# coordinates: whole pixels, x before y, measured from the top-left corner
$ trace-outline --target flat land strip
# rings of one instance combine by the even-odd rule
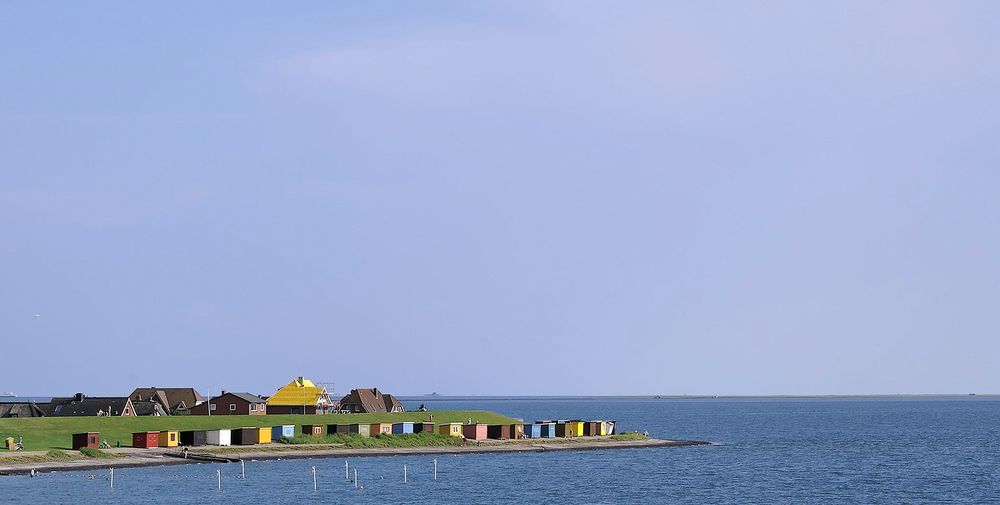
[[[418,455],[450,455],[507,452],[535,452],[610,449],[627,449],[708,445],[706,442],[602,437],[581,437],[572,439],[489,440],[478,444],[471,442],[466,446],[393,447],[389,448],[352,448],[334,445],[307,445],[269,444],[254,446],[226,447],[199,447],[190,449],[188,458],[183,457],[183,451],[175,448],[167,449],[143,449],[123,448],[106,450],[115,458],[107,459],[76,458],[43,462],[16,461],[17,456],[0,457],[0,475],[28,474],[32,469],[39,472],[84,470],[202,463],[206,461],[267,460],[309,458]],[[21,455],[26,456],[45,455],[41,452]]]
[[[23,438],[25,451],[70,450],[72,433],[99,432],[102,441],[106,441],[113,447],[131,447],[132,432],[175,430],[175,431],[225,429],[285,425],[296,425],[298,434],[302,424],[342,424],[414,421],[427,421],[432,413],[435,423],[459,422],[464,423],[471,419],[475,422],[490,424],[508,424],[520,421],[493,412],[477,410],[473,411],[449,411],[359,414],[290,415],[233,416],[227,415],[208,416],[116,417],[72,417],[8,418],[0,419],[0,442],[4,437]],[[0,449],[0,455],[7,453],[6,449]]]

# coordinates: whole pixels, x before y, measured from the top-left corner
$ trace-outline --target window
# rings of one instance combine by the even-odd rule
[[[236,404],[232,403],[230,404],[229,405],[229,410],[232,411],[236,411]]]
[[[257,410],[257,404],[255,403],[251,403],[250,406],[250,411],[252,412],[256,412]]]
[[[209,408],[211,411],[215,411],[216,409],[216,404],[212,403],[209,404]]]

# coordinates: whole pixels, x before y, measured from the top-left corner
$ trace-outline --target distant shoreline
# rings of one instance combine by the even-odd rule
[[[412,396],[399,395],[396,397],[402,401],[418,401],[422,402],[439,401],[512,400],[625,400],[644,399],[681,400],[758,399],[908,399],[951,399],[1000,398],[1000,393],[978,393],[960,394],[841,394],[819,395],[567,395],[521,396],[517,395],[497,396],[455,395],[456,396],[436,395]]]

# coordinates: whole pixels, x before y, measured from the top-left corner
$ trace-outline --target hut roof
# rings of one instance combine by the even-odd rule
[[[329,404],[329,398],[325,387],[316,386],[312,381],[303,377],[299,377],[277,390],[278,391],[273,395],[267,399],[267,405],[298,406],[317,406]]]

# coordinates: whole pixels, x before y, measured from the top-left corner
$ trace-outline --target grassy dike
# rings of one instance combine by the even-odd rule
[[[70,450],[72,433],[99,432],[101,440],[106,441],[114,448],[120,442],[122,447],[131,446],[131,433],[140,431],[187,430],[204,430],[230,428],[270,426],[294,424],[298,434],[303,424],[340,424],[415,421],[426,421],[429,415],[433,413],[435,423],[464,422],[471,418],[475,422],[491,424],[513,423],[517,420],[489,411],[435,411],[382,414],[279,415],[249,416],[178,416],[156,417],[61,417],[0,419],[0,438],[22,436],[25,451],[41,451],[53,449]],[[4,449],[0,449],[0,455],[11,453]]]

